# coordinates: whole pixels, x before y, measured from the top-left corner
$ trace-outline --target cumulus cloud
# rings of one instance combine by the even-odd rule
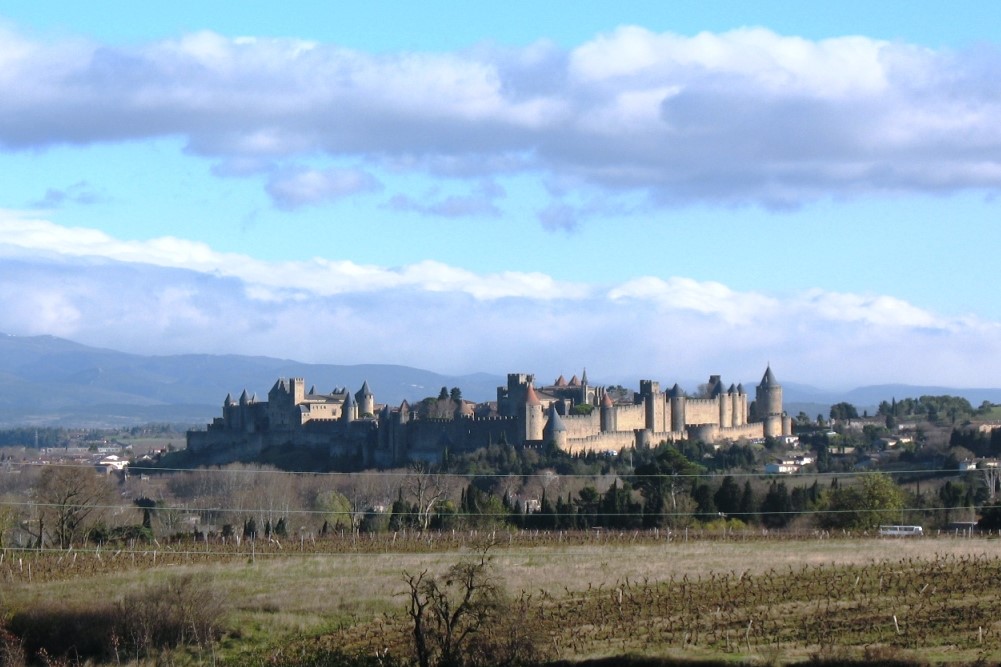
[[[996,191],[1001,185],[1001,92],[994,74],[1001,65],[998,50],[944,51],[860,37],[810,40],[757,28],[684,36],[627,25],[565,51],[543,41],[517,50],[482,45],[457,53],[406,52],[377,54],[295,39],[230,38],[207,31],[137,46],[110,46],[76,39],[43,44],[4,27],[0,40],[0,145],[16,149],[170,136],[185,136],[190,151],[218,160],[217,173],[228,175],[269,174],[265,183],[276,204],[290,209],[371,190],[374,169],[411,170],[458,178],[495,178],[509,173],[560,176],[605,193],[642,193],[661,206],[696,202],[791,207],[821,198],[902,192]],[[398,196],[392,205],[436,215],[481,215],[492,210],[484,199],[453,197],[428,203]],[[368,164],[355,170],[294,169],[287,164],[317,156]],[[542,223],[553,229],[571,229],[579,222],[558,205],[540,214]]]
[[[392,268],[318,259],[305,262],[265,262],[177,239],[125,242],[93,230],[64,228],[47,221],[7,213],[0,216],[0,331],[17,334],[56,334],[88,343],[146,353],[201,352],[260,354],[329,363],[401,363],[446,372],[534,372],[546,378],[586,365],[595,378],[684,380],[719,371],[734,381],[755,382],[769,360],[782,378],[828,387],[891,381],[979,386],[991,386],[1001,371],[1001,324],[969,317],[949,319],[888,295],[811,291],[782,295],[737,290],[721,283],[681,277],[642,277],[615,285],[565,283],[543,273],[480,273],[432,261]]]
[[[610,290],[607,297],[611,300],[628,300],[650,303],[667,310],[685,310],[713,316],[729,324],[742,324],[756,319],[767,320],[775,316],[779,304],[775,299],[752,293],[739,293],[718,282],[699,282],[689,278],[673,277],[666,280],[655,277],[641,277],[627,282]]]

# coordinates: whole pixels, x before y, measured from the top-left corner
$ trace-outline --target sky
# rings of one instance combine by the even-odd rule
[[[679,381],[721,374],[726,382],[757,382],[769,363],[779,379],[830,389],[889,383],[1001,387],[1001,295],[996,278],[1001,149],[1001,2],[845,2],[834,5],[779,2],[554,2],[208,3],[4,3],[0,8],[0,331],[17,336],[50,335],[139,354],[234,353],[338,364],[398,363],[450,374],[528,372],[545,381],[586,370],[592,382]]]

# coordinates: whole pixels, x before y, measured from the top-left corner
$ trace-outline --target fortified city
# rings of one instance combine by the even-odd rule
[[[236,401],[228,394],[223,405],[223,413],[204,429],[187,432],[188,450],[219,463],[250,457],[272,447],[328,449],[331,461],[353,460],[365,466],[390,466],[413,461],[437,462],[445,451],[467,451],[493,443],[534,446],[549,444],[566,453],[609,452],[631,447],[644,448],[686,439],[717,443],[789,436],[792,432],[791,418],[783,411],[782,389],[769,365],[750,400],[742,384],[726,386],[718,375],[711,375],[699,397],[690,397],[676,384],[665,393],[656,381],[642,380],[631,401],[615,401],[606,387],[590,385],[586,371],[568,381],[562,375],[549,385],[537,386],[533,374],[508,374],[506,386],[497,387],[497,401],[478,404],[455,399],[447,413],[433,418],[421,417],[406,400],[396,407],[378,403],[367,382],[354,394],[344,387],[325,394],[312,387],[307,392],[304,378],[277,379],[264,402],[244,391]]]

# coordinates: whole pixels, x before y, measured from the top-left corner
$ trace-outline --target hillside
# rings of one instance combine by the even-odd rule
[[[380,401],[393,405],[437,394],[441,387],[460,387],[466,399],[478,401],[493,400],[504,377],[482,373],[452,376],[400,365],[361,364],[357,365],[312,364],[261,356],[189,354],[184,355],[144,356],[88,346],[52,336],[20,337],[0,333],[0,427],[18,425],[48,425],[106,427],[158,422],[200,426],[218,415],[226,394],[237,396],[244,389],[262,399],[278,377],[303,377],[323,393],[342,386],[358,389],[366,379]],[[786,411],[795,416],[801,410],[812,417],[828,413],[830,405],[845,400],[871,413],[881,400],[947,394],[965,397],[976,407],[985,400],[1001,404],[1001,388],[968,389],[931,386],[883,385],[858,388],[847,392],[833,392],[792,382],[783,382]]]
[[[451,376],[399,365],[353,365],[309,364],[288,360],[257,356],[225,355],[190,355],[144,356],[87,346],[51,336],[21,337],[0,334],[0,425],[26,425],[109,426],[154,422],[165,422],[198,425],[217,417],[227,392],[236,397],[244,389],[263,398],[278,377],[302,377],[321,392],[344,386],[356,389],[367,379],[381,402],[396,404],[438,393],[442,386],[459,387],[470,400],[491,400],[503,379],[486,374]]]

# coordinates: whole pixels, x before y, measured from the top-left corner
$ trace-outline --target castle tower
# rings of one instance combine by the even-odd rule
[[[534,382],[534,376],[530,374],[521,374],[509,373],[507,377],[507,387],[497,387],[497,399],[498,413],[502,416],[512,417],[521,416],[525,402],[526,392],[526,387]]]
[[[359,417],[366,415],[375,415],[375,405],[374,396],[370,390],[366,379],[355,396],[357,403]]]
[[[671,409],[671,431],[681,433],[685,432],[685,417],[686,397],[678,384],[675,384],[669,393],[669,398]]]
[[[557,449],[564,451],[567,449],[567,429],[558,412],[555,403],[549,408],[548,418],[543,435],[546,442],[552,442]]]
[[[304,378],[289,378],[289,391],[291,395],[293,406],[303,403],[305,399],[305,383]]]
[[[769,365],[761,381],[756,390],[755,404],[756,408],[756,417],[763,422],[765,437],[780,437],[783,433],[783,425],[782,421],[783,411],[782,387],[777,381]]]
[[[719,427],[726,428],[732,427],[733,415],[733,401],[731,393],[733,388],[725,391],[722,382],[718,382],[716,386],[715,392],[719,407]]]
[[[346,423],[353,422],[357,417],[357,404],[353,395],[349,391],[342,406],[341,420]]]
[[[742,426],[748,423],[749,417],[748,395],[742,383],[737,384],[737,392],[739,409],[738,416],[738,425]]]
[[[644,425],[647,430],[654,432],[663,432],[666,428],[667,414],[666,416],[667,405],[664,394],[662,393],[658,382],[650,380],[640,380],[640,394],[644,407]]]
[[[737,395],[737,386],[731,385],[727,392],[727,402],[730,407],[730,420],[725,424],[721,424],[720,426],[732,428],[739,426],[741,405],[740,399]]]
[[[544,421],[543,406],[534,389],[533,385],[528,383],[525,393],[524,424],[525,429],[524,432],[526,441],[539,441],[543,440]]]
[[[235,422],[236,412],[236,403],[228,392],[223,404],[223,420],[227,428],[240,428]]]
[[[245,429],[250,430],[250,425],[252,421],[249,414],[249,405],[251,401],[248,397],[246,389],[244,389],[239,398],[239,405],[233,426],[238,429]]]
[[[268,393],[267,413],[269,429],[278,430],[287,430],[294,424],[293,411],[295,407],[293,385],[291,381],[280,377]]]
[[[599,408],[600,412],[600,428],[601,432],[613,432],[617,430],[617,418],[615,407],[609,393],[605,393],[602,398]]]

